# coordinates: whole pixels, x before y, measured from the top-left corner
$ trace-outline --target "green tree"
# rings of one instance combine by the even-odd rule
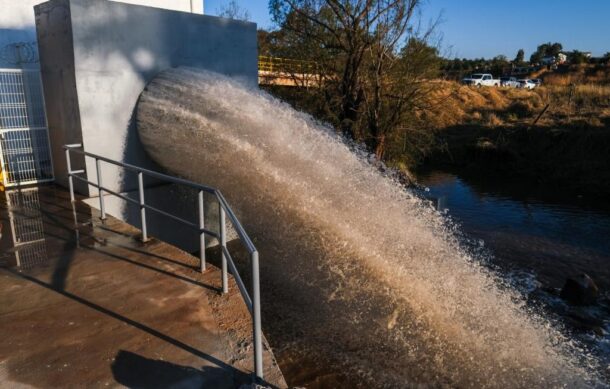
[[[553,43],[549,48],[546,54],[547,56],[551,56],[556,57],[562,52],[563,48],[562,44],[560,43]]]
[[[574,50],[568,53],[568,61],[573,64],[580,64],[587,63],[588,61],[588,56],[584,53],[578,50]]]
[[[536,51],[531,55],[530,60],[531,63],[537,63],[541,62],[544,57],[554,57],[556,58],[558,54],[562,52],[563,48],[562,44],[557,42],[553,43],[549,42],[538,46]]]
[[[499,75],[504,74],[509,67],[510,67],[510,63],[507,57],[503,55],[498,55],[486,64],[486,68],[494,75]]]
[[[525,54],[523,49],[519,49],[515,58],[513,62],[518,65],[523,63],[524,61]]]
[[[543,56],[539,51],[535,51],[530,57],[530,63],[533,64],[541,63]]]

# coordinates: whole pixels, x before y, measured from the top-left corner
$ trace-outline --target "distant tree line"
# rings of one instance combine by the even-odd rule
[[[506,56],[500,55],[491,59],[479,58],[475,59],[459,58],[442,60],[441,70],[446,78],[455,79],[459,79],[466,75],[476,72],[481,72],[490,73],[496,75],[501,75],[510,71],[514,62],[509,61]],[[523,65],[522,61],[518,64]]]
[[[543,59],[553,58],[557,59],[560,53],[566,54],[568,64],[599,63],[610,63],[610,52],[599,58],[591,58],[589,53],[583,52],[578,50],[564,51],[561,43],[556,42],[554,43],[548,42],[538,46],[535,52],[531,54],[529,61],[525,61],[525,53],[523,49],[519,49],[515,57],[512,61],[502,54],[490,59],[481,58],[473,59],[460,58],[442,60],[441,70],[446,77],[458,79],[468,74],[475,72],[487,72],[496,75],[501,75],[510,73],[513,68],[520,67],[538,66],[543,63]]]

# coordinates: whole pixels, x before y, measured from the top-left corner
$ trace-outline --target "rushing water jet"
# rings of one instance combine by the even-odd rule
[[[282,367],[306,361],[326,366],[327,371],[345,374],[364,386],[402,387],[414,385],[476,387],[588,386],[597,384],[588,365],[595,363],[546,321],[526,309],[522,297],[502,283],[463,249],[447,221],[427,204],[378,171],[367,162],[365,156],[349,149],[332,131],[262,91],[214,73],[191,69],[173,69],[158,76],[142,94],[137,113],[139,135],[151,157],[171,172],[222,189],[260,250],[264,329],[277,353]]]

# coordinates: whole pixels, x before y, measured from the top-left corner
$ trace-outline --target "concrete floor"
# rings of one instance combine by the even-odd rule
[[[73,207],[66,192],[53,185],[39,188],[0,194],[0,219],[3,228],[0,243],[0,387],[189,387],[232,388],[251,383],[252,356],[250,316],[233,281],[228,295],[219,295],[220,271],[212,265],[203,275],[196,271],[198,259],[170,245],[154,240],[144,244],[137,242],[138,230],[110,217],[104,224],[96,218],[98,212],[79,202]],[[269,386],[287,387],[272,354],[265,342],[265,377]]]

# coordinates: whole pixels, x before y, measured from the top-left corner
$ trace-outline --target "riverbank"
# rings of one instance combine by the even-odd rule
[[[601,129],[587,128],[582,129],[537,127],[530,129],[491,128],[480,126],[469,125],[452,127],[444,130],[439,134],[437,146],[424,162],[427,166],[446,167],[460,170],[466,174],[492,176],[497,179],[517,179],[529,181],[533,185],[543,186],[556,185],[565,191],[577,195],[585,194],[596,197],[602,197],[610,194],[610,131],[605,128]]]
[[[575,195],[584,194],[597,197],[610,195],[610,86],[599,84],[583,84],[576,86],[550,85],[531,90],[492,88],[474,88],[448,83],[437,97],[444,102],[430,118],[435,129],[435,143],[419,165],[459,169],[469,174],[490,175],[496,178],[528,180],[535,185],[555,185]]]

